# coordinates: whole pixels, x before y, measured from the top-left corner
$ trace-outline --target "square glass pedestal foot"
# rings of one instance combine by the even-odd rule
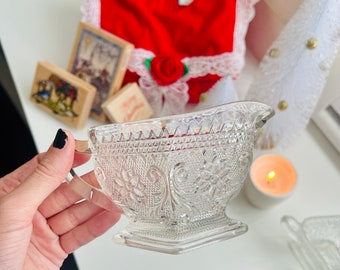
[[[150,250],[170,254],[179,254],[203,247],[207,245],[229,239],[247,232],[249,226],[239,221],[226,218],[219,220],[215,220],[215,222],[206,222],[199,221],[185,225],[178,225],[174,224],[169,226],[165,226],[145,224],[136,224],[130,225],[122,231],[115,235],[113,239],[116,243],[124,244],[128,246]]]

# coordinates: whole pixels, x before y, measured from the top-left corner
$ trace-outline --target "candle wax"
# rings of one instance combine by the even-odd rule
[[[297,179],[295,170],[291,163],[285,159],[279,156],[273,155],[268,155],[261,157],[254,162],[251,168],[250,174],[253,182],[256,187],[263,192],[272,195],[283,195],[288,193],[293,190]],[[275,176],[268,182],[268,175],[271,171],[275,171]]]

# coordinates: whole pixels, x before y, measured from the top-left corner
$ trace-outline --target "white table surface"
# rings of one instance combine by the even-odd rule
[[[259,210],[250,205],[245,198],[243,192],[228,206],[227,213],[232,217],[240,220],[249,225],[249,231],[241,236],[181,255],[168,255],[114,244],[110,238],[127,223],[124,218],[104,235],[75,252],[77,262],[81,270],[106,269],[220,269],[301,269],[287,246],[288,237],[280,224],[281,216],[291,215],[300,221],[311,216],[340,214],[340,155],[329,143],[315,125],[311,123],[292,145],[279,153],[288,158],[295,165],[298,175],[298,184],[292,197],[283,203],[269,210]],[[59,127],[70,129],[78,139],[86,139],[86,128],[79,130],[71,129],[39,109],[29,101],[29,95],[33,81],[37,61],[47,60],[66,70],[78,24],[81,17],[80,7],[82,2],[78,0],[60,0],[56,1],[46,0],[1,0],[0,13],[0,37],[30,128],[39,151],[45,151],[52,141]],[[240,91],[246,87],[251,79],[251,66],[236,84]],[[89,119],[87,127],[99,123]],[[83,170],[89,169],[91,165],[86,165]]]

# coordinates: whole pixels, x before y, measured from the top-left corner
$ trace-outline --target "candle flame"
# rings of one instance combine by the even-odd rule
[[[273,170],[271,171],[267,174],[267,182],[272,182],[274,179],[276,175],[276,172]]]

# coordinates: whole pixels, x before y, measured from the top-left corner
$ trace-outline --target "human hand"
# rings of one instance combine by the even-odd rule
[[[0,269],[45,269],[59,269],[67,255],[105,232],[120,219],[120,211],[109,211],[82,199],[64,180],[71,168],[81,165],[89,159],[88,155],[75,153],[75,143],[71,132],[59,130],[53,143],[46,153],[40,154],[11,173],[0,179]],[[92,172],[83,176],[84,180],[90,181],[95,178]]]

